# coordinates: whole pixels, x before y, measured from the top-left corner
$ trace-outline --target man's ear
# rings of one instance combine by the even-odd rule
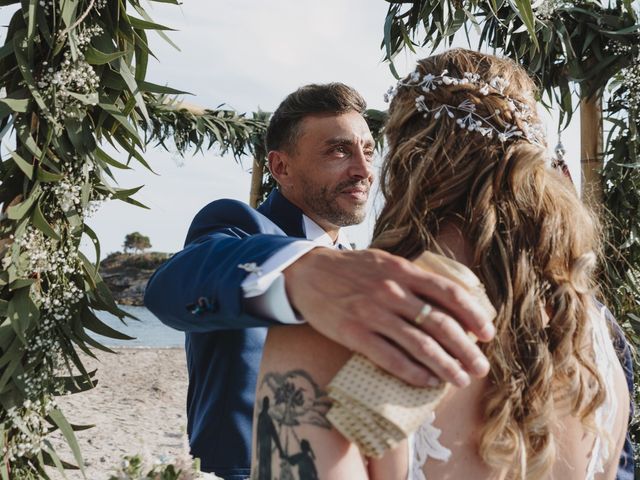
[[[287,186],[290,182],[290,164],[289,166],[290,159],[286,152],[278,150],[273,150],[268,153],[267,161],[268,159],[268,167],[271,174],[278,184],[282,186]]]

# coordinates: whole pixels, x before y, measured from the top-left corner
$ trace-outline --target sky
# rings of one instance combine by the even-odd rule
[[[287,94],[304,84],[340,81],[357,89],[366,98],[369,108],[386,109],[383,94],[395,81],[386,64],[380,47],[387,4],[382,0],[232,0],[185,0],[181,6],[152,2],[143,4],[154,21],[176,29],[168,34],[180,52],[154,33],[150,34],[150,46],[158,60],[150,60],[147,80],[191,92],[185,100],[208,109],[223,104],[240,112],[273,111]],[[219,198],[249,199],[251,158],[238,163],[230,156],[220,157],[216,151],[182,157],[175,153],[149,147],[144,156],[157,174],[152,174],[136,163],[133,170],[116,172],[120,188],[145,186],[135,197],[150,208],[146,210],[118,201],[107,202],[86,222],[97,232],[104,255],[121,249],[125,234],[137,231],[149,237],[154,251],[174,252],[181,249],[191,218],[206,204]],[[579,126],[576,121],[562,137],[574,179],[579,179]],[[347,228],[348,236],[359,247],[367,246],[374,221],[376,208],[371,208],[368,218],[360,225]],[[400,54],[395,65],[400,74],[411,72],[416,58],[427,56],[428,51],[416,54]],[[0,7],[0,42],[4,42],[10,9]],[[556,120],[548,116],[546,125],[551,148],[557,143]],[[119,159],[126,160],[126,153],[120,152]],[[462,40],[458,46],[467,46]]]

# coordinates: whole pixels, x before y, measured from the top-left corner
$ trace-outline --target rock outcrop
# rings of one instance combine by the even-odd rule
[[[100,264],[100,275],[110,289],[117,303],[123,305],[142,306],[145,288],[148,280],[155,270],[171,256],[171,254],[157,252],[141,253],[137,254],[116,252],[107,256]]]

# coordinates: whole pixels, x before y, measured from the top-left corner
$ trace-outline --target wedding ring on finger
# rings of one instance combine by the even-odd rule
[[[424,303],[423,307],[415,318],[414,321],[415,324],[420,325],[424,323],[427,319],[428,315],[430,314],[433,309],[433,307],[428,303]]]

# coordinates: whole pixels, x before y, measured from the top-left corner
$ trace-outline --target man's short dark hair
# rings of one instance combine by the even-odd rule
[[[266,134],[266,141],[267,151],[276,150],[286,150],[294,147],[298,137],[300,124],[304,117],[316,114],[333,114],[337,115],[355,111],[361,114],[366,110],[366,103],[362,96],[354,89],[344,84],[338,82],[326,84],[312,84],[304,86],[287,96],[279,106],[272,116]]]

